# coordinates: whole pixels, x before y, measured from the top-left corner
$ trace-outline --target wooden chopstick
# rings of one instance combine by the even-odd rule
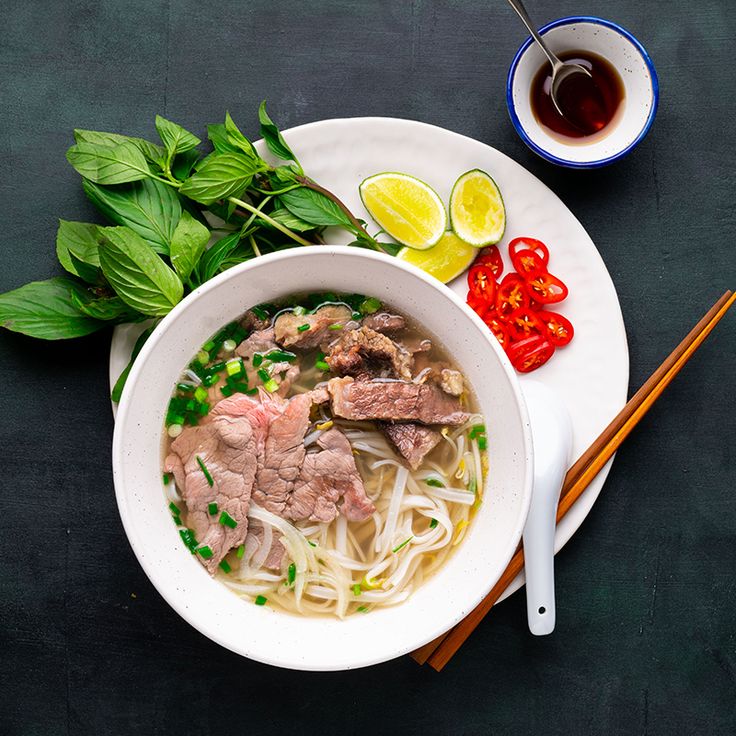
[[[564,517],[600,470],[612,456],[618,448],[736,300],[736,295],[727,290],[723,295],[629,401],[621,411],[569,470],[564,481],[557,513],[557,521]],[[481,603],[464,619],[446,633],[416,650],[410,655],[420,664],[427,662],[436,670],[440,671],[464,642],[523,568],[524,564],[523,550],[519,547],[501,577]]]

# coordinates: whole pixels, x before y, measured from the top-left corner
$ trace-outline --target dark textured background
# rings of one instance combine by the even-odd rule
[[[405,658],[353,673],[299,674],[248,662],[206,640],[169,609],[146,579],[125,540],[114,502],[110,465],[111,421],[106,376],[108,334],[62,344],[45,344],[9,334],[0,334],[0,543],[0,734],[196,734],[267,733],[525,734],[733,734],[736,730],[736,515],[734,446],[736,314],[726,319],[622,449],[600,499],[579,533],[558,557],[558,628],[551,638],[533,638],[525,628],[523,594],[497,608],[441,676]],[[586,173],[559,170],[534,157],[516,136],[506,114],[504,92],[506,70],[525,33],[502,0],[342,2],[175,0],[43,2],[4,0],[0,26],[0,292],[58,272],[53,247],[57,218],[86,220],[94,216],[64,155],[74,126],[151,136],[156,112],[198,131],[230,109],[247,133],[255,134],[255,110],[264,96],[282,127],[335,116],[392,115],[435,123],[494,145],[527,167],[563,198],[594,238],[618,288],[630,342],[632,389],[638,386],[725,288],[735,286],[734,146],[736,6],[733,2],[528,1],[538,23],[579,12],[609,17],[633,31],[647,47],[660,74],[661,106],[652,133],[632,155],[609,169]]]

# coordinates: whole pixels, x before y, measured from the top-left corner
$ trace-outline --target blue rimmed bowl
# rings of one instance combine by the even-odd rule
[[[530,96],[532,81],[540,68],[548,63],[541,50],[530,37],[522,44],[511,65],[507,80],[507,103],[512,122],[521,138],[536,153],[552,163],[573,168],[595,168],[609,164],[625,156],[645,137],[653,122],[657,110],[659,93],[657,73],[645,49],[633,35],[615,23],[595,17],[575,16],[556,20],[539,30],[554,53],[570,51],[589,51],[603,57],[619,72],[624,88],[623,107],[609,126],[611,130],[605,136],[566,142],[550,133],[547,128],[539,123],[532,110]]]

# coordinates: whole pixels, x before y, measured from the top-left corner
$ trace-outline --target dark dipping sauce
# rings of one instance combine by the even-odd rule
[[[533,78],[531,89],[531,105],[533,114],[539,123],[547,128],[554,137],[569,139],[587,139],[591,136],[605,135],[614,127],[610,124],[619,118],[617,113],[623,109],[624,87],[620,76],[613,66],[601,56],[587,51],[569,51],[558,54],[561,60],[574,62],[590,70],[592,78],[581,73],[572,75],[562,83],[558,91],[558,101],[566,117],[560,115],[551,98],[552,73],[550,65],[546,62]],[[588,141],[578,140],[583,143]]]

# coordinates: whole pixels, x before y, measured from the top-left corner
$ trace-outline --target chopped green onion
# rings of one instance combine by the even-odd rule
[[[210,356],[208,352],[204,350],[200,350],[197,354],[196,358],[199,363],[204,365],[209,362]]]
[[[252,388],[250,389],[242,391],[247,395],[255,395],[258,393],[258,389],[256,388]]]
[[[367,606],[363,605],[362,605],[355,609],[359,612],[363,613],[367,613],[369,610]]]
[[[381,302],[377,298],[373,297],[368,297],[359,305],[359,310],[363,315],[372,314],[378,311],[382,307]]]
[[[318,360],[315,364],[316,368],[321,371],[326,372],[330,370],[330,366],[327,362],[322,360]]]
[[[253,306],[250,311],[254,313],[258,319],[262,320],[266,320],[269,316],[269,312],[261,305]]]
[[[208,505],[208,511],[209,515],[215,515],[218,511],[218,504],[215,502],[210,502]]]
[[[425,480],[425,483],[429,486],[440,488],[444,488],[445,486],[446,485],[439,480],[434,478],[429,478]]]
[[[207,342],[202,346],[202,351],[209,353],[215,347],[215,343],[214,340],[211,340]]]
[[[202,545],[195,550],[203,559],[209,559],[213,556],[213,552],[211,548],[207,545]]]
[[[311,326],[307,323],[306,323],[297,327],[297,331],[301,333],[302,332],[310,330]]]
[[[354,596],[360,596],[362,591],[360,584],[357,583],[352,586],[352,591]]]
[[[223,510],[219,518],[219,523],[230,528],[234,528],[237,527],[238,523],[226,510]]]
[[[429,526],[430,529],[433,529],[437,527],[438,525],[438,520],[435,518],[431,518]]]
[[[468,491],[474,494],[477,492],[477,482],[475,477],[471,477],[470,481],[468,485]]]
[[[264,359],[264,358],[263,354],[259,353],[255,353],[253,356],[252,360],[252,364],[255,368],[259,367],[262,363]]]
[[[313,542],[309,540],[307,540],[309,545],[313,547],[315,547],[317,546],[316,543]]]
[[[234,393],[234,389],[230,386],[226,385],[220,388],[221,393],[226,397],[230,397]]]
[[[301,316],[305,314],[307,310],[302,306],[296,306],[293,310],[293,314],[296,316]]]
[[[209,367],[209,371],[212,373],[217,373],[222,371],[226,369],[226,364],[223,360],[214,364]]]
[[[404,547],[413,539],[413,535],[407,539],[399,545],[392,550],[393,553],[395,553],[402,549]]]
[[[477,438],[478,449],[483,451],[487,449],[487,438],[482,435]]]
[[[239,375],[244,372],[244,365],[242,359],[238,358],[227,360],[226,365],[226,371],[229,376]]]
[[[292,585],[294,583],[296,575],[296,566],[293,562],[288,566],[287,581],[288,585]]]
[[[206,400],[208,396],[207,390],[203,386],[198,386],[194,393],[194,396],[197,401],[202,402]]]
[[[195,410],[197,404],[194,399],[190,399],[186,404],[185,406],[186,410],[190,412]]]
[[[202,402],[196,409],[198,415],[203,417],[209,413],[210,408],[210,404],[206,402]]]
[[[177,384],[176,388],[180,391],[185,393],[189,393],[195,389],[195,385],[188,383],[182,383]]]
[[[162,477],[164,485],[168,485],[170,481],[170,477],[168,473],[163,473],[163,475]]]
[[[178,506],[174,503],[172,501],[169,505],[169,509],[171,510],[172,514],[177,516],[180,514],[180,510]]]
[[[332,330],[334,331],[343,329],[344,325],[339,323],[336,323],[328,325],[328,330]]]
[[[170,424],[167,430],[167,434],[168,432],[169,437],[174,438],[178,437],[183,431],[183,427],[181,423]]]
[[[474,425],[471,429],[469,435],[470,439],[475,439],[477,435],[486,434],[486,427],[482,424]]]
[[[223,343],[223,349],[227,352],[232,352],[237,348],[237,343],[232,339],[226,339]]]
[[[241,544],[237,549],[236,554],[237,559],[242,559],[244,555],[245,548],[244,544]]]
[[[187,529],[180,529],[179,533],[186,547],[194,554],[196,547],[198,543],[195,536],[194,532],[190,529],[186,528]]]
[[[172,518],[176,526],[183,526],[180,516],[172,514]]]
[[[353,311],[351,317],[353,321],[359,321],[362,317],[363,315],[358,311]]]
[[[291,352],[277,349],[272,349],[266,354],[265,358],[273,362],[292,362],[297,358],[296,354]]]
[[[258,378],[259,377],[263,383],[266,383],[271,377],[267,370],[263,368],[262,368],[257,371]]]
[[[210,387],[214,385],[218,381],[218,377],[216,374],[208,373],[202,380],[203,385],[206,387]]]
[[[209,486],[212,487],[213,485],[213,479],[204,463],[201,458],[197,454],[196,460],[205,477],[207,481]]]
[[[223,559],[219,564],[219,566],[226,574],[231,572],[232,569],[230,565],[227,561],[228,560]]]
[[[280,385],[279,382],[272,378],[271,378],[262,385],[267,392],[272,393],[278,391]]]
[[[265,605],[267,601],[266,597],[262,595],[258,595],[255,599],[254,601],[255,605],[261,606]]]

